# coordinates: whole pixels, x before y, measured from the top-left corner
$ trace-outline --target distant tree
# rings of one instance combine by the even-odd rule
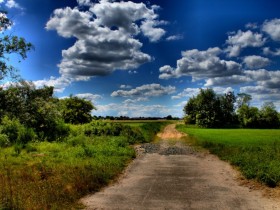
[[[167,120],[172,120],[173,119],[172,115],[169,115],[164,118]]]
[[[6,30],[10,28],[13,24],[11,20],[7,17],[7,13],[3,11],[0,11],[0,80],[4,79],[5,77],[9,75],[14,78],[15,76],[16,78],[16,70],[12,65],[6,64],[9,60],[9,55],[12,54],[18,54],[24,60],[27,56],[27,52],[31,50],[33,47],[33,45],[25,40],[24,38],[16,36],[10,35],[5,35]]]
[[[224,125],[225,126],[230,126],[234,124],[238,124],[237,115],[236,117],[235,108],[236,97],[233,92],[229,92],[227,93],[226,93],[222,96],[219,97],[220,103],[221,112],[220,115],[221,119],[220,120]]]
[[[279,128],[280,124],[279,118],[278,117],[278,113],[275,106],[272,102],[268,102],[264,103],[260,111],[260,127],[265,128]]]
[[[244,105],[245,105],[249,106],[250,104],[251,99],[252,101],[252,96],[248,94],[244,93],[240,93],[236,95],[238,96],[237,97],[236,99],[237,103],[237,107],[239,108]]]
[[[65,136],[68,132],[68,128],[64,124],[59,108],[58,99],[53,97],[53,87],[45,87],[38,89],[36,89],[33,83],[24,81],[20,81],[22,82],[17,83],[5,90],[0,88],[0,108],[1,120],[3,116],[7,116],[11,119],[18,119],[21,124],[29,128],[33,128],[36,132],[41,138],[53,141],[61,137]]]
[[[234,107],[235,99],[234,93],[230,92],[224,95],[218,95],[211,89],[201,89],[199,94],[195,97],[190,98],[188,102],[184,107],[184,111],[186,115],[185,119],[186,123],[195,124],[201,127],[221,127],[228,126],[232,124],[235,118],[235,111]]]
[[[184,110],[183,110],[185,114],[186,115],[184,119],[186,124],[195,124],[196,122],[197,107],[196,106],[196,99],[197,98],[193,97],[192,98],[191,97],[185,106],[184,105]]]
[[[92,103],[91,102],[81,98],[70,96],[69,98],[61,99],[60,101],[62,108],[62,115],[66,123],[79,124],[87,123],[91,121],[92,120],[91,111],[94,109],[96,109]]]
[[[256,128],[260,127],[259,121],[260,119],[260,115],[259,111],[257,107],[250,107],[249,105],[245,104],[244,104],[237,110],[239,122],[240,122],[240,126],[246,128]]]

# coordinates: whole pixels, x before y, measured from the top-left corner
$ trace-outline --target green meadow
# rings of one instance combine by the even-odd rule
[[[187,133],[194,144],[208,149],[212,153],[218,155],[223,160],[225,160],[238,167],[244,176],[249,179],[254,179],[271,187],[277,187],[280,183],[280,129],[208,129],[192,127],[189,127],[185,125],[178,125],[177,128],[181,131]]]
[[[120,123],[116,123],[97,121],[92,121],[91,123],[80,125],[70,125],[70,135],[66,138],[60,141],[46,142],[48,141],[33,141],[23,145],[16,144],[8,147],[0,147],[0,209],[76,209],[81,207],[77,201],[84,195],[98,191],[102,187],[106,185],[117,177],[135,156],[135,152],[132,146],[137,143],[149,142],[152,141],[155,135],[166,123],[162,122],[146,123],[139,123],[135,126],[124,125]]]

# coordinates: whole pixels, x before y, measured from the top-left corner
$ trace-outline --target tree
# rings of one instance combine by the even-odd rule
[[[280,124],[279,118],[278,117],[278,113],[275,106],[272,102],[268,102],[264,103],[260,111],[260,127],[265,128],[279,128]]]
[[[197,115],[196,110],[197,110],[196,103],[196,99],[197,98],[193,97],[191,98],[190,98],[188,102],[185,106],[183,112],[184,110],[185,115],[186,115],[184,119],[186,124],[195,124],[196,122],[196,113]]]
[[[260,126],[259,123],[260,115],[259,111],[257,107],[250,107],[249,105],[245,104],[244,104],[237,110],[238,116],[238,117],[241,127],[250,128],[257,128]]]
[[[211,89],[201,89],[199,94],[195,97],[190,98],[188,102],[184,107],[184,111],[186,115],[185,120],[188,123],[192,124],[196,124],[201,127],[222,127],[231,125],[234,121],[235,117],[235,111],[234,107],[235,99],[234,93],[230,92],[224,95],[218,95]]]
[[[251,99],[252,101],[252,96],[248,94],[244,93],[241,93],[237,94],[237,101],[236,99],[237,103],[237,107],[239,108],[244,105],[245,105],[249,106],[250,104]]]
[[[9,60],[9,55],[12,54],[18,54],[24,60],[27,56],[27,52],[31,50],[33,47],[33,45],[25,40],[24,38],[16,36],[10,35],[5,35],[5,31],[10,28],[13,24],[11,20],[7,17],[7,13],[2,11],[0,11],[0,34],[1,32],[0,39],[0,80],[1,80],[10,75],[12,78],[16,77],[15,71],[16,72],[15,68],[11,65],[7,64]]]
[[[52,141],[56,140],[67,135],[69,130],[67,126],[65,126],[63,120],[61,112],[60,114],[58,99],[53,97],[53,87],[45,87],[38,89],[36,89],[33,83],[24,81],[20,81],[22,82],[17,83],[5,90],[0,88],[0,117],[7,116],[11,119],[18,119],[20,123],[28,128],[33,128],[40,138]]]
[[[70,96],[70,98],[61,99],[62,113],[62,115],[66,123],[79,124],[87,123],[91,121],[92,120],[91,111],[94,109],[96,109],[91,102],[81,98]]]
[[[220,114],[221,118],[220,120],[223,124],[224,122],[224,126],[230,126],[238,123],[237,117],[235,111],[235,107],[234,105],[236,101],[236,97],[233,92],[229,91],[231,92],[226,93],[222,96],[219,97],[220,103],[221,112]]]

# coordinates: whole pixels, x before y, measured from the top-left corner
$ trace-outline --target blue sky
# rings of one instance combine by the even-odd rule
[[[251,104],[260,107],[265,101],[273,102],[280,111],[280,25],[279,2],[272,0],[237,0],[233,1],[211,0],[153,0],[149,1],[79,0],[0,0],[1,7],[9,12],[8,16],[14,21],[14,26],[7,32],[24,37],[35,45],[35,50],[29,53],[27,59],[21,63],[17,63],[17,57],[13,57],[11,61],[20,71],[23,78],[34,82],[35,86],[51,85],[55,87],[55,96],[64,97],[71,94],[91,100],[97,108],[93,115],[112,115],[117,116],[124,115],[133,117],[142,116],[183,116],[182,110],[188,99],[197,94],[200,88],[212,88],[219,93],[230,91],[237,93],[244,92],[252,95],[253,99]]]

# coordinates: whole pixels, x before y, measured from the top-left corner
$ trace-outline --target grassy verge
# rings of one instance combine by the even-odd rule
[[[16,145],[6,148],[0,148],[0,209],[67,209],[80,208],[76,201],[86,194],[97,191],[108,183],[113,179],[122,171],[129,161],[135,157],[135,153],[131,145],[138,142],[147,142],[152,140],[154,135],[164,126],[164,123],[159,123],[143,124],[133,127],[100,122],[93,122],[87,125],[77,126],[71,125],[71,135],[61,142],[31,142],[23,146]]]
[[[187,133],[191,138],[195,144],[208,149],[212,153],[217,155],[222,159],[228,161],[232,164],[239,167],[244,176],[249,179],[255,179],[265,184],[270,187],[277,187],[280,183],[280,130],[250,129],[206,129],[186,127],[185,125],[178,125],[178,130]]]

